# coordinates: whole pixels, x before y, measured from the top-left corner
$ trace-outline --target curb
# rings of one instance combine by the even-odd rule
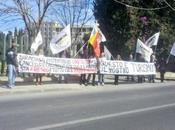
[[[64,92],[67,91],[71,91],[75,90],[77,91],[82,89],[84,88],[80,86],[80,88],[78,85],[70,84],[45,84],[43,85],[37,85],[39,86],[33,85],[24,85],[20,86],[22,85],[18,86],[18,85],[13,88],[8,88],[4,85],[0,85],[0,95],[18,94],[27,93],[34,93],[49,92],[56,92],[57,90],[57,92],[61,91],[59,92],[64,91]]]
[[[161,83],[158,81],[155,82],[157,83],[140,83],[126,84],[122,84],[122,83],[118,85],[107,84],[104,86],[94,86],[90,85],[86,86],[77,84],[53,84],[53,86],[45,85],[40,86],[30,85],[26,86],[28,87],[21,86],[17,86],[14,88],[10,89],[4,88],[0,88],[0,96],[20,94],[38,93],[53,92],[59,93],[74,92],[81,92],[81,93],[85,92],[89,92],[112,91],[118,91],[140,89],[145,89],[149,88],[162,87],[168,85],[173,87],[175,82],[169,82]]]

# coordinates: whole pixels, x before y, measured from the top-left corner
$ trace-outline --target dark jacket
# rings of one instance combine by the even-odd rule
[[[15,48],[11,48],[7,50],[6,54],[6,58],[7,64],[9,64],[13,65],[17,67],[17,54],[15,50]]]
[[[166,69],[166,61],[163,59],[161,59],[158,67],[159,67],[159,71],[163,73],[165,73]]]

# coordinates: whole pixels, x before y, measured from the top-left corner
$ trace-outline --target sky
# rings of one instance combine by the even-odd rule
[[[4,16],[3,18],[1,15],[0,20],[0,31],[5,32],[3,33],[7,33],[9,31],[14,31],[16,26],[18,29],[24,29],[25,27],[23,20],[19,17],[17,17],[13,15],[12,15],[8,17]],[[12,4],[11,0],[1,0],[0,4],[1,3],[6,4],[9,6],[13,6],[13,2]],[[54,20],[52,21],[58,21],[56,20],[52,17],[48,17],[45,19],[49,19],[46,21],[50,21]],[[95,19],[94,21],[94,17],[92,21],[90,21],[89,25],[93,23],[94,23]],[[33,0],[24,0],[27,1],[30,3],[28,4],[32,4],[31,1]],[[93,14],[92,10],[89,10],[89,14]],[[69,0],[73,2],[75,0]],[[3,7],[1,6],[0,6],[1,9]],[[35,15],[33,12],[33,16]],[[92,9],[92,4],[91,7]],[[80,1],[82,0],[78,0]]]

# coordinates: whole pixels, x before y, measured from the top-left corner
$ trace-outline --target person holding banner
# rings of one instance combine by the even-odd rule
[[[58,81],[59,80],[58,82],[61,83],[63,79],[64,81],[64,83],[68,83],[68,75],[66,74],[60,74],[59,77]],[[61,52],[60,55],[61,58],[68,58],[69,56],[67,51],[65,50]]]
[[[115,75],[114,84],[117,85],[118,85],[118,83],[119,75]],[[119,55],[121,54],[117,54],[116,60],[122,60],[121,56]]]
[[[166,60],[163,58],[162,57],[158,66],[160,73],[160,78],[161,82],[164,82],[164,75],[166,71]]]
[[[98,87],[100,85],[104,86],[104,74],[101,74],[100,71],[100,62],[103,62],[101,61],[106,60],[106,58],[104,52],[102,52],[101,55],[101,57],[97,59],[97,62],[98,66],[97,64],[98,73],[97,71],[98,75]],[[98,64],[98,62],[99,62],[99,63]]]
[[[131,80],[130,79],[130,77],[133,82],[134,80],[134,76],[132,74],[131,76],[127,76],[127,81]],[[133,55],[131,54],[130,53],[129,58],[128,60],[132,62],[134,61]]]
[[[80,78],[79,84],[82,85],[83,84],[87,86],[86,75],[87,74],[82,74],[81,73]],[[85,54],[83,53],[79,53],[79,58],[86,59],[87,58]]]
[[[90,81],[92,75],[92,86],[95,86],[96,82],[95,84],[95,80],[96,74],[94,73],[90,74],[88,74],[85,84],[86,85],[88,85]],[[87,58],[92,59],[90,58],[94,59],[95,58],[92,46],[89,46],[89,57]]]
[[[156,58],[154,54],[152,54],[150,60],[150,62],[155,64],[156,66]],[[154,83],[155,81],[155,75],[150,75],[149,80],[150,83]]]
[[[16,67],[18,67],[17,60],[17,48],[18,44],[14,43],[14,41],[12,41],[12,45],[11,48],[8,49],[6,53],[7,70],[8,82],[7,86],[10,88],[14,87],[15,85],[15,80],[17,73],[18,68]]]
[[[43,74],[39,73],[34,74],[36,75],[36,85],[41,85],[42,84],[42,80]],[[37,54],[39,57],[43,57],[44,55],[43,49],[40,47],[37,52]]]
[[[143,56],[139,53],[137,53],[136,56],[136,61],[139,62],[146,62]],[[145,79],[144,75],[139,75],[137,76],[138,78],[138,83],[142,83],[146,80]]]

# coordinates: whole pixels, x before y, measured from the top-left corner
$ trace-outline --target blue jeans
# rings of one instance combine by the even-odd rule
[[[9,64],[7,65],[8,75],[8,86],[10,87],[14,87],[15,86],[15,82],[16,74],[17,74],[15,66],[11,64]]]

